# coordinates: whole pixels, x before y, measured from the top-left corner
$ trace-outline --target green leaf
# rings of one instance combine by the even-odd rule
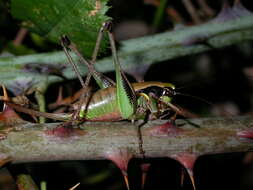
[[[58,0],[12,0],[11,5],[11,11],[13,16],[18,19],[24,20],[23,25],[27,27],[32,31],[46,37],[50,40],[58,43],[60,35],[66,34],[77,46],[82,53],[87,56],[91,56],[96,40],[99,29],[102,25],[102,23],[109,19],[105,14],[109,7],[106,4],[108,0],[66,0],[62,1]],[[106,45],[104,41],[101,48],[104,49]]]

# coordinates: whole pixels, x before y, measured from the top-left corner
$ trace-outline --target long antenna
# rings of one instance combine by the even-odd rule
[[[179,95],[188,97],[193,98],[193,99],[198,100],[212,106],[214,105],[212,102],[208,101],[203,98],[196,96],[188,94],[180,93],[181,92],[176,92],[176,95]]]
[[[96,42],[95,47],[93,51],[92,59],[91,61],[93,65],[96,61],[96,60],[100,46],[101,42],[103,38],[104,30],[104,24],[100,29]]]

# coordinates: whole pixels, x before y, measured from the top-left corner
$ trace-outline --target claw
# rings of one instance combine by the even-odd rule
[[[120,169],[122,174],[124,178],[125,183],[128,190],[130,190],[128,176],[127,172],[128,166],[129,161],[130,161],[133,156],[133,152],[132,154],[131,150],[122,148],[123,149],[113,149],[106,152],[104,156],[108,159],[115,163],[116,166]]]

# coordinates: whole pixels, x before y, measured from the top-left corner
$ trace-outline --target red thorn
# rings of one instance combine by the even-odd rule
[[[11,162],[13,159],[9,156],[5,154],[1,153],[0,154],[0,167],[4,166],[5,164]]]
[[[234,13],[237,17],[246,16],[252,15],[252,12],[248,10],[245,6],[243,6],[240,0],[235,0],[234,4],[232,8],[234,12]]]
[[[149,163],[143,163],[145,164],[141,164],[142,176],[142,189],[144,189],[144,187],[146,179],[147,173],[149,170],[151,164]]]
[[[23,119],[21,119],[15,111],[10,107],[6,105],[5,104],[3,112],[0,113],[0,122],[2,122],[6,125],[8,126],[12,126],[17,124],[26,123]]]
[[[177,154],[171,157],[173,158],[181,163],[185,168],[191,180],[194,190],[196,190],[196,188],[195,184],[193,171],[194,165],[198,157],[199,156],[193,153],[181,153]]]
[[[181,129],[176,126],[172,123],[171,122],[168,122],[164,123],[164,124],[153,127],[148,131],[151,136],[166,137],[174,137],[180,135],[180,133],[184,130],[182,129]]]
[[[227,21],[235,18],[235,15],[234,15],[231,7],[227,1],[224,1],[222,9],[214,19],[216,21],[221,22],[225,22]]]
[[[247,129],[249,130],[242,130],[237,132],[236,135],[239,137],[244,138],[253,139],[253,130],[251,129]]]
[[[60,127],[53,128],[55,129],[46,130],[45,133],[47,135],[52,136],[66,138],[66,137],[79,136],[84,135],[88,132],[85,132],[84,130],[72,128],[73,127],[58,126]]]
[[[247,9],[241,4],[239,0],[236,0],[234,3],[233,7],[231,7],[227,1],[224,2],[223,7],[219,14],[214,19],[214,21],[223,22],[225,22],[229,20],[237,19],[243,16],[247,16],[252,15],[252,12]]]
[[[63,94],[62,96],[63,92],[62,93],[63,89],[61,86],[60,86],[57,99],[56,102],[56,103],[60,104],[61,103],[63,99]]]
[[[197,161],[198,156],[196,154],[192,153],[178,153],[180,154],[176,154],[176,155],[172,157],[174,158],[180,162],[184,167],[189,169],[193,169],[196,159]]]
[[[5,106],[3,112],[0,112],[0,128],[1,126],[0,135],[0,140],[2,140],[6,139],[9,132],[15,129],[17,129],[17,124],[21,124],[28,123],[19,117],[13,109],[6,105]]]
[[[127,148],[124,148],[120,149],[116,149],[118,150],[113,149],[106,152],[104,157],[110,160],[120,169],[122,173],[128,190],[130,189],[129,186],[127,170],[129,161],[130,161],[133,156],[133,153]]]

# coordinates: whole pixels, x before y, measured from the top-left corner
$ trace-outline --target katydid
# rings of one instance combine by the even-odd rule
[[[74,120],[83,121],[108,121],[131,120],[131,121],[143,119],[148,115],[150,119],[156,119],[161,117],[164,113],[164,111],[171,110],[182,115],[184,114],[179,109],[171,103],[172,98],[176,95],[175,87],[172,83],[152,82],[148,82],[130,83],[123,72],[117,55],[115,43],[113,36],[110,30],[111,24],[110,22],[106,22],[101,29],[99,33],[98,38],[94,52],[92,61],[86,60],[79,52],[73,43],[72,44],[66,36],[61,36],[61,43],[69,61],[73,67],[84,89],[88,83],[83,81],[69,53],[68,54],[69,49],[73,50],[79,57],[81,62],[87,65],[89,71],[89,75],[92,75],[101,89],[90,96],[87,96],[80,99],[78,106],[74,106],[74,113],[64,114],[57,114],[43,113],[29,109],[7,102],[5,102],[18,111],[30,114],[31,115],[40,116],[53,119],[66,121],[73,120],[73,116],[75,115]],[[111,47],[116,76],[116,83],[102,74],[95,70],[94,65],[95,59],[103,33],[107,32]]]
[[[67,114],[44,113],[22,107],[22,106],[8,102],[5,103],[18,111],[35,116],[40,116],[57,120],[67,121],[60,126],[62,127],[71,126],[73,122],[80,121],[108,121],[131,120],[131,121],[140,120],[153,119],[157,119],[164,115],[165,111],[172,110],[176,113],[183,115],[182,111],[170,102],[176,94],[174,85],[170,83],[154,82],[148,82],[130,83],[123,72],[117,55],[116,48],[113,36],[110,30],[111,23],[107,21],[103,26],[99,33],[94,52],[93,57],[91,61],[86,60],[79,52],[74,44],[65,36],[61,36],[61,44],[67,57],[78,77],[83,88],[86,88],[92,75],[98,85],[101,89],[90,96],[86,96],[83,93],[79,101],[74,108],[75,112]],[[97,71],[95,69],[94,65],[100,42],[105,31],[108,34],[111,47],[116,76],[116,82],[113,81]],[[88,68],[89,72],[85,82],[83,80],[72,58],[69,53],[69,48],[79,56],[81,62],[85,64]],[[143,158],[145,158],[145,153],[142,146],[143,143],[140,129],[142,125],[138,125],[137,131],[139,142],[139,151]],[[128,181],[126,177],[126,185]]]

